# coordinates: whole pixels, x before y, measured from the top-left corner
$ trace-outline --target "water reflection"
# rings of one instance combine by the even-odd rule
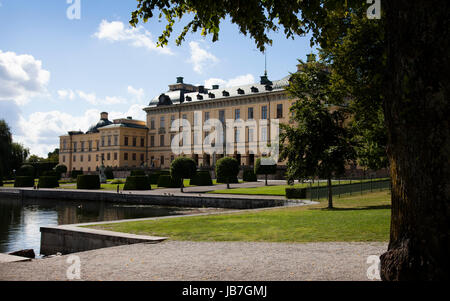
[[[0,199],[0,253],[6,253],[23,249],[34,249],[35,253],[39,255],[40,247],[40,226],[46,226],[115,220],[150,217],[173,215],[181,214],[186,208],[165,207],[145,205],[121,204],[116,204],[105,202],[69,201],[41,200],[28,200]]]

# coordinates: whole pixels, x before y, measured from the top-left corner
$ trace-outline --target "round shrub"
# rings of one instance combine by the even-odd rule
[[[32,165],[28,165],[28,164],[26,165],[22,165],[18,170],[16,173],[16,176],[23,177],[34,177],[35,175],[35,169]]]
[[[34,181],[34,177],[30,176],[17,176],[14,183],[14,187],[34,187],[35,183]]]
[[[145,174],[144,170],[132,170],[130,176],[145,176]]]
[[[59,187],[58,179],[57,176],[41,176],[39,179],[39,188],[55,188]]]
[[[210,173],[207,171],[197,171],[195,175],[190,181],[190,185],[205,186],[211,186],[213,185]]]
[[[157,182],[158,187],[171,188],[180,188],[181,186],[181,179],[177,179],[172,177],[169,175],[160,175],[158,179],[158,184]]]
[[[243,171],[243,181],[248,182],[255,182],[257,181],[257,177],[253,170],[249,169],[247,169]]]
[[[78,175],[77,178],[77,189],[100,189],[100,177],[97,175]]]
[[[234,183],[238,183],[237,174],[238,176],[239,170],[239,164],[236,159],[229,157],[226,157],[219,159],[216,164],[216,172],[217,182],[220,183],[228,183],[226,184]]]
[[[149,180],[149,177],[148,177],[144,175],[139,175],[135,176],[128,176],[125,184],[123,190],[150,190],[151,188]]]
[[[60,179],[62,174],[63,174],[67,173],[67,169],[68,170],[66,166],[62,164],[57,165],[54,169],[54,170],[58,176],[58,179]]]
[[[83,175],[83,171],[79,170],[72,170],[71,173],[71,178],[76,179],[77,179],[79,175]]]
[[[171,164],[171,166],[170,173],[172,177],[177,178],[183,179],[187,178],[191,178],[195,176],[196,170],[196,165],[195,161],[191,158],[185,157],[177,157]]]
[[[106,167],[104,171],[104,173],[106,177],[106,179],[114,179],[114,175],[113,170],[111,167]]]

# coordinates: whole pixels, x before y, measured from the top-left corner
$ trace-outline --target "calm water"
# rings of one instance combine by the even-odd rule
[[[47,226],[104,221],[173,215],[181,214],[186,208],[165,207],[145,205],[117,204],[102,202],[72,201],[40,200],[24,200],[0,199],[0,253],[6,253],[26,249],[34,249],[35,254],[39,254],[40,248],[40,226]]]

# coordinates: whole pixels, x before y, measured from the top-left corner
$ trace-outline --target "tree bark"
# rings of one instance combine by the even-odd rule
[[[328,177],[327,181],[328,191],[328,209],[332,209],[333,208],[332,193],[332,182],[331,177]]]
[[[390,239],[388,251],[381,256],[381,276],[383,280],[448,280],[450,276],[450,242],[449,238],[450,210],[450,180],[449,79],[449,48],[450,8],[449,1],[400,1],[383,1],[383,9],[386,14],[387,72],[385,90],[385,118],[388,134],[388,152],[392,185],[392,206]]]
[[[265,176],[265,186],[268,186],[267,175],[266,173]]]
[[[184,187],[184,181],[182,177],[181,180],[181,186],[180,184],[181,193],[184,193],[183,189]]]

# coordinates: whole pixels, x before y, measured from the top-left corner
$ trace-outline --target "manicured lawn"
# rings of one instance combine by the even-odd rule
[[[343,198],[335,198],[335,209],[331,210],[326,209],[326,201],[322,202],[318,205],[290,208],[284,208],[248,213],[238,213],[192,217],[183,217],[151,221],[129,222],[96,226],[90,226],[93,228],[130,233],[147,235],[166,236],[174,240],[205,241],[255,241],[278,242],[315,242],[338,241],[387,241],[389,237],[390,213],[390,195],[388,191],[384,191]]]
[[[305,188],[310,186],[310,183],[305,183],[303,184],[296,184],[291,186],[289,185],[275,185],[263,186],[251,188],[234,188],[219,190],[211,191],[207,193],[220,194],[232,194],[255,195],[270,195],[285,196],[285,188]],[[333,179],[332,184],[334,185],[343,184],[347,184],[351,182],[348,180],[334,181]],[[325,182],[319,182],[319,186],[325,186],[328,184]],[[351,183],[360,183],[360,180],[352,180]],[[317,187],[317,182],[311,185],[314,187]],[[371,180],[362,180],[364,183]]]

